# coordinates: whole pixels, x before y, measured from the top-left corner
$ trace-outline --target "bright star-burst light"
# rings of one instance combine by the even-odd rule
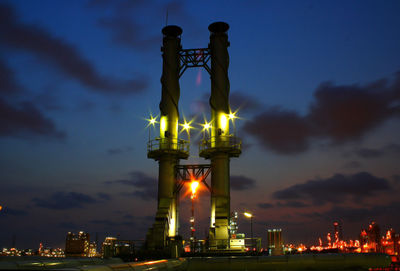
[[[155,124],[158,123],[157,120],[158,116],[154,117],[150,114],[150,118],[146,119],[148,118],[145,119],[148,123],[146,127],[147,129],[150,125],[151,126],[155,127]]]
[[[228,118],[233,121],[236,119],[241,119],[237,116],[238,110],[237,108],[237,110],[233,112],[231,110],[229,114],[228,113]]]
[[[188,122],[184,117],[184,123],[179,125],[182,126],[182,130],[179,132],[183,132],[185,130],[188,134],[190,131],[190,129],[194,129],[195,128],[191,126],[191,125],[194,120],[195,119],[193,119]]]

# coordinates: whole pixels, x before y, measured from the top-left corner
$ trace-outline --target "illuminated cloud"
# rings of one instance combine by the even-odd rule
[[[343,202],[347,200],[351,200],[359,202],[366,198],[374,195],[378,192],[386,191],[391,191],[392,187],[389,181],[384,178],[379,178],[366,172],[361,172],[351,175],[336,174],[329,178],[310,180],[301,184],[296,184],[284,189],[273,192],[273,198],[280,200],[284,200],[288,202],[295,200],[310,201],[315,205],[319,205],[327,203],[332,203]]]
[[[391,85],[386,78],[364,86],[356,85],[335,85],[329,82],[321,84],[314,93],[314,100],[310,105],[308,114],[303,116],[294,111],[284,110],[278,107],[271,108],[257,115],[250,121],[246,122],[244,128],[246,132],[254,136],[264,148],[282,154],[292,154],[304,152],[309,148],[311,139],[319,139],[326,140],[335,145],[362,139],[365,135],[379,126],[389,119],[400,115],[400,75],[398,72]],[[379,155],[378,153],[364,152],[363,155]]]
[[[24,23],[17,16],[14,10],[10,5],[4,4],[0,4],[0,43],[12,50],[20,50],[28,52],[38,56],[44,61],[51,64],[65,75],[76,80],[95,91],[107,94],[123,94],[136,93],[142,91],[147,87],[147,80],[142,79],[132,80],[126,80],[126,81],[100,75],[92,64],[85,57],[81,55],[76,47],[66,41],[54,36],[50,33],[38,26]]]

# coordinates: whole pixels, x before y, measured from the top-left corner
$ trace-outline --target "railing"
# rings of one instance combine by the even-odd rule
[[[229,136],[214,136],[210,138],[206,138],[200,141],[199,150],[200,152],[208,150],[215,148],[228,148],[232,150],[235,150],[240,151],[241,149],[241,139],[232,135],[227,135]]]
[[[165,150],[168,151],[177,151],[187,153],[189,153],[189,142],[185,140],[179,139],[172,140],[168,138],[155,138],[157,139],[150,140],[147,145],[147,148],[148,152],[159,151]]]

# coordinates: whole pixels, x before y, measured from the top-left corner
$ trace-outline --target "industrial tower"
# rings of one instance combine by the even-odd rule
[[[209,250],[224,250],[229,249],[230,191],[230,172],[229,167],[230,157],[238,157],[241,153],[241,141],[229,132],[229,116],[231,112],[229,104],[229,79],[228,74],[229,58],[228,49],[229,43],[227,33],[229,25],[223,22],[217,22],[209,25],[210,41],[208,48],[192,49],[182,49],[181,44],[182,28],[171,25],[163,28],[163,45],[162,49],[163,67],[161,80],[162,88],[162,95],[160,105],[160,137],[149,141],[148,148],[148,158],[155,159],[159,164],[158,199],[157,213],[153,227],[149,229],[146,238],[147,249],[160,249],[164,250],[170,247],[178,233],[178,194],[182,184],[178,182],[178,175],[183,181],[190,169],[203,182],[211,169],[211,188],[207,185],[211,193],[211,206],[209,240]],[[189,142],[182,140],[178,138],[178,124],[179,118],[178,105],[180,93],[179,79],[187,68],[204,67],[211,76],[211,92],[210,103],[212,120],[211,121],[211,135],[203,139],[200,145],[199,152],[200,156],[211,161],[211,165],[179,165],[179,160],[189,158]],[[211,58],[211,68],[207,65]]]
[[[211,92],[210,103],[212,120],[211,137],[200,145],[200,156],[211,161],[211,216],[209,238],[210,249],[229,249],[230,190],[230,157],[237,157],[241,154],[240,141],[229,133],[229,114],[231,113],[229,103],[229,97],[230,87],[228,73],[229,59],[228,48],[229,44],[228,37],[226,33],[229,28],[228,24],[221,22],[216,22],[207,27],[211,31],[209,48],[211,55]]]

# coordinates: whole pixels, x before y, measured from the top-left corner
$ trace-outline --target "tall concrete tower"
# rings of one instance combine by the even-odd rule
[[[210,249],[216,250],[229,248],[229,231],[230,209],[230,157],[238,157],[241,153],[240,142],[234,135],[229,134],[229,116],[230,112],[229,99],[229,93],[230,89],[228,73],[229,59],[228,49],[229,43],[227,33],[229,25],[223,22],[217,22],[210,25],[208,28],[211,33],[210,38],[209,48],[211,55],[211,94],[210,101],[212,120],[211,137],[203,142],[200,148],[200,156],[211,160],[211,216],[209,237],[210,243]]]
[[[148,149],[148,157],[156,160],[159,164],[158,197],[158,203],[155,221],[152,228],[150,228],[146,238],[147,247],[150,249],[165,249],[168,245],[168,240],[172,239],[176,236],[178,228],[177,207],[177,196],[174,192],[176,185],[176,165],[179,164],[179,159],[187,159],[189,154],[188,143],[178,139],[178,123],[179,117],[178,104],[180,95],[179,76],[180,65],[179,58],[179,53],[181,49],[181,39],[182,29],[177,26],[170,25],[162,28],[163,38],[162,56],[163,60],[163,70],[161,79],[162,89],[162,95],[160,105],[160,134],[158,138],[149,142]]]

